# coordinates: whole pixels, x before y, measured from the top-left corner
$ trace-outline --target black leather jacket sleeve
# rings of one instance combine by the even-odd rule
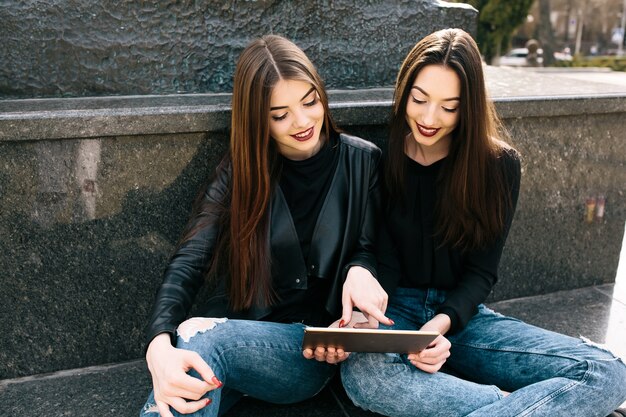
[[[219,232],[219,217],[228,197],[231,177],[230,165],[223,163],[217,167],[215,179],[207,186],[201,203],[191,217],[186,230],[198,230],[189,239],[181,243],[172,257],[165,271],[163,281],[157,293],[146,335],[148,343],[157,335],[164,332],[169,333],[175,346],[175,331],[178,325],[185,319],[202,284],[215,248]]]
[[[376,270],[377,262],[375,254],[375,245],[378,230],[377,225],[380,209],[380,193],[379,174],[380,152],[374,152],[372,155],[372,164],[368,167],[370,171],[366,173],[369,185],[367,194],[363,196],[364,200],[361,206],[364,208],[360,233],[355,250],[350,259],[344,268],[344,281],[351,266],[360,266],[366,269],[375,277],[377,277],[377,272]]]

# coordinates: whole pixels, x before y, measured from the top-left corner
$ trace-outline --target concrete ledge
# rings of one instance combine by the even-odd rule
[[[153,135],[227,131],[230,121],[230,93],[214,94],[169,95],[161,96],[130,96],[93,98],[39,99],[0,101],[0,141],[70,139],[136,135]],[[534,73],[517,69],[486,67],[486,74],[489,89],[502,118],[539,117],[626,112],[626,87],[590,82],[583,83],[554,74]],[[379,125],[387,123],[391,107],[393,88],[374,88],[357,90],[329,90],[330,106],[337,121],[341,126]]]
[[[0,101],[0,141],[67,139],[138,135],[172,134],[226,131],[230,126],[230,94],[196,94],[198,95],[135,96],[96,98],[42,99]],[[392,89],[381,89],[329,91],[331,106],[336,120],[343,126],[366,124],[382,124],[387,121],[391,103]]]
[[[68,139],[135,135],[173,134],[180,133],[226,130],[230,116],[230,94],[205,94],[200,95],[148,96],[137,96],[92,98],[12,100],[0,101],[0,141],[7,140]]]

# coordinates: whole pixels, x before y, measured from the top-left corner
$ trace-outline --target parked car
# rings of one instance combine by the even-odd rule
[[[500,57],[499,65],[506,66],[528,66],[527,56],[528,56],[528,48],[514,48],[508,52],[504,55]],[[571,60],[572,59],[571,55],[563,52],[555,52],[554,56],[556,60]],[[543,51],[540,47],[537,52],[538,52],[538,56],[537,60],[540,66],[543,62]]]
[[[499,64],[503,66],[528,66],[527,58],[528,52],[528,48],[514,48],[508,52],[504,55],[499,58]],[[542,61],[542,51],[540,48],[538,51],[538,62],[541,63]]]

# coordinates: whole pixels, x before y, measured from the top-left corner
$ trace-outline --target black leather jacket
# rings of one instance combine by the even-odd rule
[[[332,280],[325,307],[332,316],[340,317],[342,286],[350,266],[359,265],[369,270],[376,277],[376,263],[373,246],[375,239],[375,226],[379,203],[378,167],[381,152],[375,145],[356,137],[340,134],[338,143],[339,151],[337,167],[320,213],[310,246],[309,265],[305,265],[299,242],[287,203],[278,184],[271,200],[270,239],[274,288],[279,292],[281,288],[306,289],[308,274]],[[163,282],[158,292],[147,330],[147,342],[163,331],[169,333],[175,342],[174,332],[178,325],[186,319],[195,297],[204,280],[205,271],[211,260],[218,236],[218,217],[216,213],[204,212],[191,219],[192,223],[197,222],[201,216],[209,220],[208,224],[178,248],[165,272]],[[271,307],[254,307],[246,311],[236,312],[229,309],[225,283],[223,279],[207,302],[202,314],[208,317],[225,317],[258,320],[271,313]],[[223,164],[217,169],[215,180],[207,187],[204,198],[212,202],[224,202],[230,186],[231,170]]]

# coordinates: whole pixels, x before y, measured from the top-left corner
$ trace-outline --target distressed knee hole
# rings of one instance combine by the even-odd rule
[[[183,322],[177,329],[177,335],[182,338],[185,343],[189,342],[189,340],[199,332],[203,333],[208,330],[212,329],[219,323],[223,323],[227,321],[227,318],[213,318],[197,317],[193,317]]]
[[[143,414],[156,413],[158,414],[159,413],[158,408],[156,404],[146,404],[143,409]]]
[[[625,364],[626,364],[626,363],[625,359],[609,348],[606,344],[602,344],[595,342],[594,342],[588,338],[581,335],[580,338],[583,342],[585,344],[596,348],[605,352],[609,353],[615,357],[616,358],[620,360]]]

